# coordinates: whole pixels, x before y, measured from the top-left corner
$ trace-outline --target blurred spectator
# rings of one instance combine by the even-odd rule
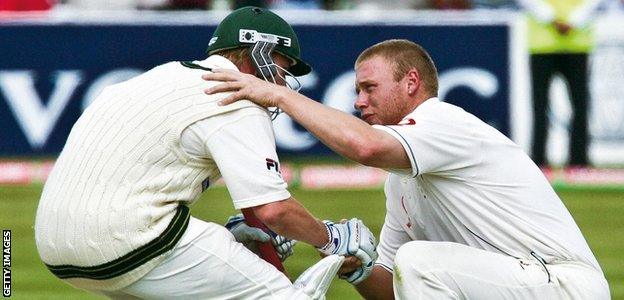
[[[166,7],[167,9],[180,10],[204,10],[210,8],[211,2],[213,1],[205,0],[169,0],[167,5]]]
[[[431,0],[431,7],[437,9],[467,9],[471,8],[471,4],[469,0]]]
[[[588,126],[587,121],[589,96],[588,83],[588,55],[593,47],[592,31],[590,23],[592,14],[601,2],[600,0],[519,0],[518,4],[528,12],[530,60],[533,106],[533,124],[532,157],[535,163],[539,165],[547,165],[546,152],[546,146],[548,123],[549,88],[554,75],[560,75],[567,82],[573,114],[570,135],[569,158],[569,165],[576,166],[586,166],[588,162],[587,154],[588,140]]]
[[[321,9],[323,3],[319,0],[274,0],[270,1],[270,5],[271,9]]]
[[[353,4],[353,0],[270,0],[265,3],[269,8],[274,9],[319,9],[332,10],[352,8]],[[253,1],[242,1],[244,2],[255,2]],[[238,0],[235,2],[237,2],[242,0]],[[263,2],[262,0],[257,2]],[[379,2],[378,0],[373,2]]]
[[[55,0],[0,0],[0,11],[43,11],[48,10],[55,4]]]
[[[497,9],[506,8],[517,8],[517,5],[516,5],[514,0],[472,0],[471,3],[471,8]]]
[[[212,0],[65,0],[64,3],[77,9],[96,10],[122,10],[145,9],[172,10],[185,10],[198,9],[203,10],[211,8]]]
[[[429,0],[386,0],[382,1],[362,0],[353,0],[354,8],[364,10],[389,10],[412,9],[424,9],[429,7]]]
[[[63,2],[70,6],[78,9],[95,10],[126,10],[133,9],[137,8],[137,0],[67,0]]]
[[[266,8],[267,6],[267,1],[261,0],[233,0],[232,3],[233,3],[232,8],[233,10],[247,6],[253,6]]]

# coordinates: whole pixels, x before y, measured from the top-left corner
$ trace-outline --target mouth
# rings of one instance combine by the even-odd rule
[[[361,115],[361,119],[365,121],[366,121],[374,115],[375,114],[369,113],[364,113],[362,114]]]

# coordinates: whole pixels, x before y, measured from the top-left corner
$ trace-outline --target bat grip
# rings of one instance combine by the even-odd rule
[[[258,247],[259,251],[260,257],[271,264],[276,268],[283,273],[285,273],[285,269],[275,249],[270,241],[266,242],[257,242]],[[251,208],[246,208],[241,210],[245,218],[245,222],[248,226],[258,228],[262,230],[267,233],[270,231],[255,215]]]

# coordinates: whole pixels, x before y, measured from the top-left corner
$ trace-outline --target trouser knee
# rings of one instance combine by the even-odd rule
[[[413,271],[420,273],[424,273],[436,267],[438,259],[435,257],[439,256],[440,246],[444,246],[440,242],[418,241],[413,241],[405,244],[399,248],[395,256],[394,263],[396,268]]]

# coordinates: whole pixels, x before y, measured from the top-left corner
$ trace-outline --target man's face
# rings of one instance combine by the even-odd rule
[[[286,84],[285,77],[285,73],[283,69],[288,69],[292,64],[290,59],[276,52],[272,53],[272,58],[275,64],[281,67],[282,69],[277,68],[277,75],[275,79],[275,83],[283,86]],[[241,66],[239,66],[239,71],[243,73],[251,74],[255,75],[259,78],[264,80],[264,78],[259,74],[254,65],[250,57],[246,56]],[[272,78],[268,78],[270,82]]]
[[[284,56],[280,54],[275,52],[272,56],[274,63],[281,67],[281,69],[277,67],[278,75],[277,73],[276,83],[283,86],[286,84],[285,77],[286,79],[286,75],[284,71],[291,67],[291,60]]]
[[[374,56],[362,62],[356,66],[356,89],[357,97],[354,106],[361,114],[361,118],[369,124],[390,125],[398,124],[404,116],[410,112],[409,108],[410,104],[407,95],[407,86],[404,79],[398,82],[393,79],[393,65],[381,56]]]

